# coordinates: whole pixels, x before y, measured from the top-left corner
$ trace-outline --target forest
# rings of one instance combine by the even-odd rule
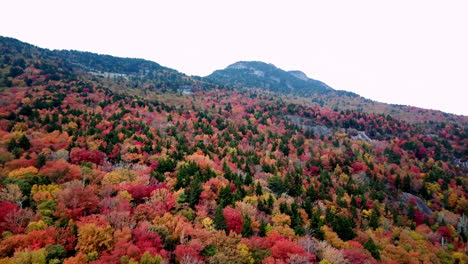
[[[418,115],[428,117],[417,123],[403,116],[346,109],[331,109],[256,88],[234,88],[202,78],[190,77],[154,63],[79,52],[50,51],[7,38],[0,38],[0,201],[0,264],[34,263],[55,264],[101,263],[142,264],[171,263],[327,264],[408,263],[467,263],[468,207],[468,117],[449,117],[418,109]],[[184,95],[179,87],[189,87],[192,92]],[[113,72],[121,75],[102,75],[95,72]],[[80,64],[72,63],[77,56]]]

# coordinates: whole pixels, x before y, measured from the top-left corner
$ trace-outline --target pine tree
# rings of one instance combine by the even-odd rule
[[[248,238],[252,236],[253,234],[253,230],[251,224],[251,220],[249,216],[247,215],[245,215],[244,218],[244,222],[242,227],[242,231],[241,233],[243,237],[247,237]]]
[[[372,238],[368,238],[370,239],[368,241],[364,243],[364,248],[370,252],[373,257],[377,260],[380,260],[380,253],[379,248],[375,243]]]
[[[194,178],[189,187],[187,190],[186,189],[188,201],[189,203],[192,208],[198,203],[200,194],[203,190],[199,177],[198,178],[196,174],[194,177]]]
[[[255,191],[256,195],[259,196],[263,195],[262,185],[261,187],[260,183],[257,183]]]
[[[369,222],[369,227],[370,227],[375,230],[379,225],[379,213],[376,207],[372,211]]]
[[[266,223],[262,220],[260,224],[259,231],[258,235],[261,237],[265,237],[266,235]]]
[[[36,163],[35,167],[39,169],[43,166],[45,165],[46,161],[46,156],[42,153],[38,155],[36,159]]]
[[[214,219],[214,224],[216,229],[219,230],[223,230],[227,229],[227,226],[225,218],[224,219],[223,209],[222,205],[218,205],[215,212]]]

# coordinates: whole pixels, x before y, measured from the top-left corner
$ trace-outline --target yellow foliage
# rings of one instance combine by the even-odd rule
[[[42,220],[40,220],[36,222],[30,222],[26,228],[27,232],[28,233],[32,231],[39,230],[45,230],[47,228],[47,224]]]
[[[78,241],[76,249],[86,254],[94,251],[101,252],[109,249],[112,247],[113,239],[113,229],[109,226],[105,227],[99,227],[93,223],[89,223],[91,224],[86,224],[78,228]]]
[[[15,264],[33,263],[36,264],[46,264],[46,252],[45,248],[43,248],[36,251],[21,251],[15,252],[14,256],[10,259],[10,263]]]
[[[274,226],[283,226],[288,225],[288,227],[291,223],[291,219],[289,215],[279,213],[273,216],[272,219]]]
[[[27,174],[36,174],[38,173],[38,169],[32,166],[24,168],[20,168],[12,171],[8,174],[8,177],[15,178],[21,178]]]
[[[34,184],[31,190],[31,194],[33,197],[34,201],[39,202],[43,201],[44,200],[54,200],[58,191],[60,191],[60,186],[55,184],[44,185],[40,185]]]
[[[363,209],[362,212],[362,213],[365,218],[369,218],[372,213],[372,209],[366,210],[367,209]]]
[[[436,182],[434,183],[426,183],[426,188],[429,194],[438,193],[440,193],[440,185]]]
[[[295,237],[295,233],[293,229],[286,225],[284,226],[273,226],[269,231],[267,228],[267,235],[270,235],[275,232],[281,235],[286,237],[291,238]]]
[[[11,258],[1,258],[0,260],[0,264],[12,264],[11,260],[9,259]]]
[[[73,122],[69,122],[68,125],[68,127],[72,130],[76,130],[78,127],[77,123],[76,123],[72,121]]]
[[[12,131],[19,132],[23,132],[27,130],[28,128],[28,126],[26,122],[19,122],[17,123],[13,126]]]
[[[324,259],[320,261],[319,264],[333,264],[331,262],[325,259]]]
[[[26,97],[22,99],[22,103],[28,105],[31,103],[31,99],[28,97]]]
[[[240,243],[237,246],[239,253],[243,260],[243,263],[248,263],[253,264],[255,261],[253,257],[252,258],[251,254],[249,250],[249,248],[246,244]]]
[[[257,200],[258,202],[258,197],[254,196],[246,196],[245,198],[244,196],[243,202],[251,204],[256,204]]]
[[[122,170],[118,170],[110,172],[105,175],[103,179],[103,184],[116,184],[129,181],[130,182],[135,180],[136,176],[134,172],[126,169],[120,169]]]
[[[455,208],[457,204],[459,199],[457,198],[459,198],[457,194],[453,192],[449,195],[448,199],[448,203],[450,207]]]
[[[321,227],[321,229],[324,233],[325,240],[334,247],[340,249],[347,248],[347,243],[343,242],[333,230],[328,227],[328,226],[325,225]]]
[[[452,256],[453,256],[456,261],[455,263],[466,264],[468,263],[468,256],[464,254],[461,252],[454,252]]]
[[[123,190],[125,191],[121,191],[118,193],[118,197],[119,196],[129,201],[132,201],[133,199],[132,195],[129,193],[127,192],[129,191]]]
[[[215,230],[213,226],[213,220],[211,218],[207,217],[205,217],[201,222],[203,226],[206,230],[213,231]]]

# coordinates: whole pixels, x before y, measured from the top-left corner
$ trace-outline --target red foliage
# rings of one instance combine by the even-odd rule
[[[0,241],[0,257],[7,257],[13,255],[14,251],[16,250],[20,250],[28,246],[27,245],[26,235],[14,235],[16,236],[11,236],[4,239]]]
[[[70,159],[72,163],[76,164],[80,164],[83,162],[89,162],[93,163],[97,165],[102,165],[104,161],[105,157],[105,153],[95,150],[90,150],[75,148],[73,148],[70,153]]]
[[[153,185],[154,186],[136,185],[129,185],[126,189],[128,193],[130,193],[132,196],[135,202],[139,204],[140,203],[142,202],[144,198],[148,198],[150,196],[151,192],[155,190],[157,187]]]
[[[157,254],[162,248],[162,241],[158,233],[156,232],[152,232],[148,230],[149,224],[145,221],[132,231],[132,235],[135,242],[135,244],[140,250],[142,254],[146,251],[147,251],[153,255]]]
[[[62,183],[74,180],[81,180],[81,170],[75,165],[71,165],[67,162],[62,159],[57,161],[47,161],[45,165],[41,168],[40,173],[46,176],[53,182]]]
[[[99,202],[98,198],[94,192],[94,188],[90,186],[86,186],[84,189],[79,185],[73,185],[59,192],[57,200],[58,200],[58,213],[75,219],[79,217],[87,215],[97,211]]]
[[[27,239],[28,247],[32,250],[37,250],[46,246],[49,245],[55,244],[58,234],[54,227],[50,227],[45,230],[38,230],[32,231],[27,235]]]
[[[281,240],[276,242],[274,246],[270,249],[274,258],[282,259],[283,260],[287,259],[290,255],[295,254],[304,256],[308,254],[300,245],[289,240]]]
[[[2,227],[5,220],[5,218],[10,212],[19,210],[19,209],[18,205],[8,202],[0,202],[0,232],[1,234],[4,230],[5,231]]]
[[[446,237],[448,239],[452,238],[451,237],[451,231],[449,227],[445,226],[442,226],[437,229],[437,232],[441,234],[442,237]]]
[[[419,210],[416,210],[414,220],[416,224],[416,225],[420,225],[424,222],[425,216],[426,215],[422,214]]]
[[[180,262],[185,258],[193,260],[201,260],[201,258],[197,250],[196,250],[192,247],[187,246],[182,244],[177,246],[174,252],[177,261]]]
[[[363,250],[357,249],[344,249],[343,252],[344,255],[349,262],[350,263],[357,264],[361,264],[370,263],[371,259],[370,257],[365,254]]]
[[[353,168],[353,173],[357,173],[363,171],[364,171],[368,168],[367,167],[364,162],[355,162],[355,164],[354,162],[352,166]]]
[[[230,231],[235,231],[233,232],[240,233],[242,230],[242,226],[244,221],[242,216],[241,213],[234,209],[228,206],[229,207],[224,208],[223,212],[226,223],[228,227],[227,229]]]

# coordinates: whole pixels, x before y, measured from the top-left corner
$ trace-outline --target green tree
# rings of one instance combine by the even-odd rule
[[[260,224],[259,231],[258,235],[261,237],[265,237],[266,235],[266,223],[262,220]]]
[[[368,238],[370,239],[368,241],[364,243],[364,248],[370,252],[373,257],[377,260],[380,260],[380,249],[375,243],[372,238]]]
[[[216,229],[219,230],[225,230],[227,227],[226,221],[224,217],[223,211],[223,207],[222,205],[218,205],[215,212],[214,219],[214,224]]]
[[[253,230],[251,224],[251,220],[249,216],[248,215],[244,215],[244,222],[242,227],[242,231],[241,233],[243,237],[247,237],[248,238],[252,236],[253,234]]]

